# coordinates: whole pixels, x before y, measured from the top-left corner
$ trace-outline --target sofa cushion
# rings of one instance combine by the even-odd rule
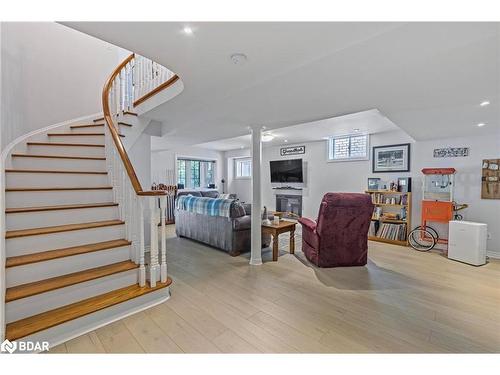
[[[233,224],[233,230],[235,231],[248,230],[251,228],[251,216],[247,215],[246,215],[239,217],[232,220]]]
[[[201,191],[201,196],[205,197],[214,198],[218,198],[219,196],[219,195],[218,191],[214,190],[211,190],[207,191]]]
[[[233,218],[238,218],[246,215],[245,210],[243,204],[238,201],[234,201],[231,206],[230,213],[230,217]]]
[[[190,195],[198,197],[201,197],[202,195],[200,191],[192,191],[187,190],[183,191],[178,191],[177,196],[181,196]]]

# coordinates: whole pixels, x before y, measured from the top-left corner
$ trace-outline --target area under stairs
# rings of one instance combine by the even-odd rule
[[[131,244],[125,237],[125,222],[120,219],[119,206],[115,201],[106,166],[103,119],[97,119],[89,124],[75,124],[47,132],[44,139],[28,140],[22,152],[12,152],[9,167],[5,169],[6,183],[6,234],[6,293],[5,298],[6,338],[10,340],[27,339],[51,339],[53,345],[62,338],[77,334],[99,323],[103,324],[155,301],[159,292],[167,296],[170,279],[165,283],[157,283],[156,288],[140,287],[138,283],[138,265],[132,261]],[[120,129],[132,127],[125,119],[136,114],[128,112],[119,124]]]

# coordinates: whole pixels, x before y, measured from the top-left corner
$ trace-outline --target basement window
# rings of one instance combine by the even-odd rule
[[[235,159],[235,178],[250,178],[252,173],[252,162],[251,158],[238,158],[240,159]]]
[[[328,157],[329,161],[344,161],[369,160],[369,136],[366,134],[353,134],[350,135],[330,137],[328,141]]]

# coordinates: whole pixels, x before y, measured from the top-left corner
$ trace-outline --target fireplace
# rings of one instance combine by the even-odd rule
[[[302,195],[292,195],[276,194],[276,211],[283,212],[290,212],[300,217],[302,216]],[[293,218],[293,215],[286,215],[286,213],[283,217]]]

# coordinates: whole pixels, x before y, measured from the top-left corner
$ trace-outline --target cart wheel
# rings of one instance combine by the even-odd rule
[[[408,236],[408,241],[411,247],[416,250],[421,251],[428,251],[432,249],[436,245],[437,239],[431,231],[422,229],[421,227],[417,227],[410,232]]]
[[[429,226],[426,226],[425,229],[426,230],[432,234],[435,237],[436,241],[439,237],[439,235],[437,231],[433,228]],[[414,229],[421,229],[424,227],[420,226],[418,226]]]

